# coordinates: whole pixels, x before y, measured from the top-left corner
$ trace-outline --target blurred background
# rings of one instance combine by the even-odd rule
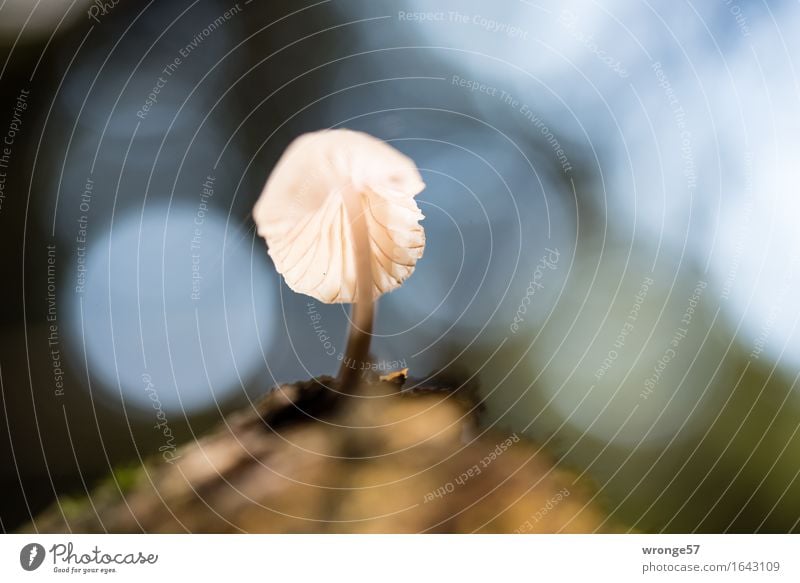
[[[653,6],[646,2],[409,0],[90,2],[7,0],[0,5],[0,258],[4,279],[0,339],[0,529],[13,531],[60,496],[80,496],[114,468],[169,454],[277,383],[336,371],[346,332],[348,306],[327,306],[289,291],[276,274],[249,214],[277,157],[297,134],[331,126],[369,131],[415,159],[428,186],[419,197],[428,244],[411,280],[379,302],[373,352],[378,363],[404,362],[416,379],[446,368],[479,382],[486,406],[484,425],[528,434],[597,489],[596,497],[615,522],[649,532],[784,532],[800,530],[800,331],[800,253],[798,175],[800,116],[800,4],[731,0]]]

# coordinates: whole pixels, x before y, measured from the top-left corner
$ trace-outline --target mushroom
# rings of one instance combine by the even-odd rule
[[[291,289],[327,303],[354,303],[345,354],[338,376],[340,391],[351,392],[357,383],[355,369],[349,363],[364,362],[367,358],[372,329],[374,301],[382,294],[398,288],[412,273],[424,250],[425,234],[419,221],[424,218],[414,198],[425,186],[414,162],[384,142],[365,133],[342,129],[317,131],[300,136],[291,143],[274,168],[252,213],[259,233],[266,240],[269,255]]]

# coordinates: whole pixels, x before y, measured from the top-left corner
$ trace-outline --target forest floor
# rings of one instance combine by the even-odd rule
[[[591,486],[556,464],[539,445],[522,436],[478,426],[479,403],[473,391],[449,379],[417,387],[401,372],[367,381],[357,395],[348,396],[335,392],[335,379],[324,378],[277,387],[256,404],[234,414],[202,438],[181,447],[170,464],[160,456],[137,468],[117,471],[85,499],[62,499],[24,528],[26,532],[123,533],[149,532],[394,533],[443,532],[447,533],[610,532],[616,527],[605,522],[603,513],[592,501]]]

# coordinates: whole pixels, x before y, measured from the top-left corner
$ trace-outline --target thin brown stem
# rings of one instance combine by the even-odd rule
[[[359,372],[368,358],[374,314],[373,281],[371,262],[372,254],[367,223],[360,192],[349,186],[342,193],[355,247],[356,273],[356,295],[351,314],[351,320],[344,357],[337,378],[340,392],[351,394],[357,390],[359,382]]]

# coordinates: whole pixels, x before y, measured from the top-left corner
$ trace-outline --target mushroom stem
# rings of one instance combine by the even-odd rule
[[[345,353],[337,378],[340,392],[351,394],[358,388],[360,364],[367,360],[371,338],[374,313],[373,282],[369,233],[362,200],[362,194],[352,186],[348,186],[342,193],[354,243],[356,267],[356,295],[351,312],[351,319]]]

